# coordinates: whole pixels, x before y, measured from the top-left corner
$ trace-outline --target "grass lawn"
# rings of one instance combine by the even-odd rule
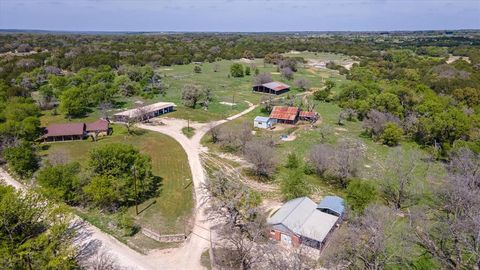
[[[57,155],[64,157],[69,161],[79,161],[83,167],[87,166],[89,150],[99,145],[111,143],[123,143],[132,144],[142,152],[150,156],[152,160],[152,170],[154,174],[162,179],[158,197],[146,201],[139,206],[140,215],[136,216],[134,207],[128,208],[128,214],[135,217],[136,223],[163,234],[176,233],[183,233],[185,228],[184,224],[190,217],[194,203],[192,194],[191,175],[186,154],[178,143],[170,137],[157,133],[139,130],[137,135],[128,135],[124,126],[113,125],[113,136],[105,137],[96,142],[89,140],[46,144],[47,149],[42,152],[43,159]],[[89,210],[85,214],[89,215],[103,230],[108,226],[108,215],[101,214],[98,210]]]

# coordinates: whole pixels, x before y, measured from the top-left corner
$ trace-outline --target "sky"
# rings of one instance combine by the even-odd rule
[[[480,29],[480,0],[302,0],[292,0],[288,1],[276,0],[182,0],[0,0],[0,29],[26,29],[72,31],[217,31],[224,32],[307,31],[374,31],[397,30]]]

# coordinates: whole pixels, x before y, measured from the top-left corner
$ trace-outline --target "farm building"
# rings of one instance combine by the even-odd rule
[[[342,198],[335,196],[327,196],[318,204],[307,197],[296,198],[287,202],[268,219],[268,223],[270,227],[270,238],[287,245],[297,247],[301,244],[318,249],[322,249],[325,245],[329,237],[343,218],[344,210],[344,203]]]
[[[274,119],[272,119],[268,117],[257,116],[254,120],[254,127],[259,128],[267,129],[268,128],[272,128],[272,127],[275,123]]]
[[[299,120],[315,122],[318,118],[318,113],[313,111],[301,111],[299,114]]]
[[[46,127],[42,139],[47,142],[63,141],[74,140],[80,140],[84,138],[95,134],[100,135],[109,135],[110,128],[109,127],[109,121],[101,119],[97,121],[92,123],[76,123],[54,124],[50,125]]]
[[[255,92],[259,92],[271,94],[279,95],[289,91],[290,90],[290,86],[280,82],[270,82],[260,85],[254,85],[251,89]]]
[[[280,123],[291,124],[295,124],[298,120],[299,115],[300,111],[298,107],[277,106],[274,106],[274,107],[270,115],[270,118],[275,120],[275,122]]]
[[[132,119],[137,119],[143,121],[163,114],[174,111],[176,104],[169,102],[159,102],[153,104],[144,106],[137,108],[117,113],[113,117],[114,121],[123,122],[127,122]]]
[[[110,131],[109,126],[109,121],[104,119],[100,119],[92,123],[86,123],[86,131],[87,135],[104,136],[109,135]]]

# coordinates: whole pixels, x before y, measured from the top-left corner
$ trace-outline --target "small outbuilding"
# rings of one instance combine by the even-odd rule
[[[268,117],[257,116],[254,120],[254,127],[257,128],[267,129],[272,128],[275,123],[274,119],[272,119]]]
[[[322,249],[325,245],[328,239],[338,225],[342,220],[344,212],[344,202],[342,198],[335,196],[326,196],[318,205],[308,197],[297,198],[287,202],[270,217],[267,221],[270,227],[270,238],[286,245],[296,247],[304,245],[318,249]]]
[[[280,82],[274,81],[275,82],[271,82],[259,85],[255,85],[252,87],[252,91],[271,94],[278,95],[288,92],[290,90],[290,86]]]
[[[96,121],[91,123],[86,123],[86,131],[87,135],[96,136],[94,137],[101,136],[105,136],[109,135],[110,131],[109,125],[109,121],[104,119],[100,119]]]
[[[174,111],[176,106],[173,102],[159,102],[152,104],[133,109],[128,110],[114,114],[113,119],[118,122],[127,122],[132,119],[138,119],[139,121],[143,121],[166,113]]]
[[[301,111],[299,114],[299,120],[314,122],[318,120],[318,113],[313,111]]]
[[[298,120],[300,109],[297,107],[278,106],[274,106],[274,107],[270,115],[270,118],[275,120],[276,123],[295,124]]]

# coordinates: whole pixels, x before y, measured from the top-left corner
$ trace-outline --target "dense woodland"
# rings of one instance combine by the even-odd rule
[[[26,180],[34,176],[41,187],[40,192],[71,206],[96,207],[108,212],[115,212],[139,199],[144,201],[155,193],[159,181],[151,174],[150,159],[133,147],[117,144],[100,147],[89,153],[88,168],[82,170],[78,164],[42,164],[38,156],[41,145],[37,142],[42,132],[40,117],[45,110],[65,115],[65,121],[86,116],[94,110],[105,110],[116,106],[120,97],[138,96],[146,99],[165,94],[169,90],[162,81],[162,75],[156,67],[245,58],[263,58],[265,63],[276,65],[283,78],[290,80],[305,59],[281,56],[290,50],[341,53],[360,61],[349,70],[333,62],[327,64],[327,68],[337,70],[347,78],[347,82],[339,85],[327,80],[325,88],[313,94],[317,101],[337,103],[342,109],[338,122],[361,121],[366,137],[389,146],[397,146],[402,139],[414,142],[430,154],[425,159],[440,162],[447,168],[444,182],[422,204],[410,185],[412,164],[391,163],[399,165],[389,182],[378,188],[358,179],[353,164],[360,154],[357,144],[346,142],[335,148],[325,144],[316,145],[310,152],[302,172],[295,170],[281,188],[286,200],[305,195],[301,174],[315,174],[334,181],[338,188],[346,191],[352,212],[351,223],[335,242],[338,246],[337,253],[325,259],[327,264],[340,265],[347,263],[351,269],[398,269],[405,265],[415,269],[443,268],[448,269],[471,269],[480,266],[480,178],[480,34],[474,31],[454,32],[316,34],[199,34],[131,35],[0,34],[0,149],[2,158],[19,178]],[[211,133],[212,141],[231,151],[241,153],[253,164],[256,176],[268,178],[275,172],[275,165],[268,162],[273,155],[273,142],[252,138],[250,127],[240,126],[229,130],[214,129]],[[63,261],[53,260],[54,255],[46,252],[41,259],[25,257],[13,260],[19,246],[6,239],[13,234],[3,227],[0,231],[0,252],[10,259],[4,263],[13,267],[50,268],[46,263],[65,263],[64,268],[78,268],[68,248]],[[187,84],[181,94],[186,106],[194,108],[198,102],[208,106],[210,93]],[[13,215],[8,203],[33,204],[9,189],[1,189],[1,211]],[[233,64],[231,68],[231,77],[254,74],[257,82],[271,81],[268,75]],[[35,220],[40,229],[30,236],[42,245],[44,231],[50,226],[66,226]],[[255,227],[258,220],[249,212],[243,223],[236,219],[232,227]],[[407,243],[398,250],[411,252],[395,253],[392,244],[403,231],[410,231],[400,243]],[[291,154],[286,167],[299,168],[304,159]],[[67,230],[59,230],[57,238],[66,239],[62,246],[72,240]],[[130,190],[138,178],[142,183],[139,197]],[[308,89],[308,81],[299,79],[294,84],[300,89]],[[390,223],[407,212],[409,218],[397,223]],[[450,55],[466,57],[447,64]],[[125,226],[133,231],[132,220],[125,220]],[[262,108],[267,111],[274,105],[266,101]],[[245,203],[258,204],[255,198],[252,202],[238,201],[242,209]],[[377,193],[381,194],[383,204],[376,201]],[[242,216],[243,209],[232,214]],[[210,186],[212,193],[220,191]],[[398,156],[410,154],[399,151]],[[202,72],[199,66],[194,72]],[[421,158],[411,156],[413,161]]]

